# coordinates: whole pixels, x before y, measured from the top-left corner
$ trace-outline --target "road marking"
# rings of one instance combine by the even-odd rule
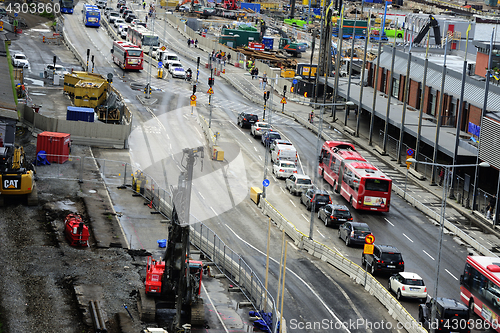
[[[413,243],[414,241],[408,237],[405,233],[403,233],[403,237],[404,235],[409,241]]]
[[[217,215],[216,211],[213,209],[214,208],[210,206],[210,209]]]
[[[256,147],[255,146],[253,147],[256,152],[258,151]]]
[[[383,218],[392,226],[394,226],[394,224],[390,222],[387,218]]]
[[[290,201],[294,207],[297,207],[291,199],[290,200]]]
[[[280,189],[281,189],[283,193],[285,193],[284,189],[280,187]]]
[[[422,250],[423,252],[433,260],[435,260],[433,257],[424,250]]]
[[[314,296],[318,299],[323,306],[330,314],[340,325],[340,327],[344,328],[346,332],[351,333],[349,329],[343,325],[340,319],[330,308],[322,299],[318,293],[303,279],[296,273],[287,267],[287,271],[292,274],[305,286],[309,289]],[[265,256],[265,253],[241,238],[238,234],[237,234],[226,224],[225,224],[228,229],[241,241],[251,248],[260,253],[261,255]],[[270,260],[279,265],[278,261],[275,259],[270,257]],[[292,242],[288,244],[293,244]]]
[[[482,240],[484,240],[484,238],[480,236],[478,237]]]
[[[249,137],[248,139],[251,144],[252,142],[252,141]]]
[[[262,158],[259,154],[258,156],[262,161]]]
[[[277,180],[273,174],[272,177],[273,178],[276,183],[277,181]]]
[[[170,140],[170,138],[168,134],[166,134],[167,139]]]
[[[444,270],[456,280],[458,281],[459,279],[452,274],[451,272],[446,269]]]
[[[305,220],[309,222],[309,219],[303,214],[300,215],[305,219]]]
[[[205,199],[201,192],[198,191],[199,194],[204,201]]]
[[[318,230],[317,231],[323,238],[327,238]]]

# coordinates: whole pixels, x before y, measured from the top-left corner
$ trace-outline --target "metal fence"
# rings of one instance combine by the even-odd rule
[[[106,186],[123,186],[130,187],[147,201],[151,203],[152,207],[171,220],[172,208],[172,194],[163,188],[164,184],[157,182],[154,177],[135,167],[125,162],[96,158],[71,155],[70,156],[46,154],[47,159],[65,161],[61,164],[57,163],[37,166],[37,178],[42,179],[55,179],[84,182],[104,182]],[[256,309],[271,312],[274,319],[279,318],[276,303],[272,295],[266,289],[256,273],[243,258],[224,243],[215,232],[192,216],[196,223],[191,223],[191,243],[206,255],[234,284],[238,286]],[[271,332],[277,332],[277,320],[272,323]]]

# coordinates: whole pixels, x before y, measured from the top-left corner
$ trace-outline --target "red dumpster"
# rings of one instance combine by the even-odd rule
[[[37,147],[36,152],[45,151],[47,160],[52,163],[53,162],[61,164],[68,160],[70,152],[70,147],[71,143],[70,138],[70,134],[66,133],[53,132],[49,132],[45,131],[37,135]]]

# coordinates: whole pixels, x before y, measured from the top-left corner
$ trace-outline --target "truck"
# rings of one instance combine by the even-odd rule
[[[301,57],[301,54],[306,51],[306,45],[304,44],[292,42],[290,38],[286,38],[282,37],[284,38],[280,38],[279,45],[279,49],[285,51],[291,55],[297,57]]]
[[[275,148],[272,152],[272,162],[275,163],[279,161],[289,161],[294,163],[297,164],[298,158],[298,156],[297,151],[293,145],[279,144],[277,144]]]

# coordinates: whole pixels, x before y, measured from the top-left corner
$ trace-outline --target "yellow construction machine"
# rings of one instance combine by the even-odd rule
[[[4,199],[7,197],[20,197],[27,196],[27,205],[33,206],[38,204],[38,199],[35,180],[35,168],[33,164],[26,161],[24,150],[22,147],[7,146],[3,147],[0,147],[0,206],[4,206]]]

